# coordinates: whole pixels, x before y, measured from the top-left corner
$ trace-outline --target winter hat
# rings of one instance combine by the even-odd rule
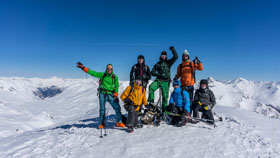
[[[137,59],[145,59],[143,55],[139,55]]]
[[[166,55],[167,57],[167,52],[166,51],[162,51],[161,54],[162,55]]]
[[[179,81],[180,82],[179,80],[174,80],[173,82],[173,86],[176,85],[180,85]]]
[[[189,55],[189,52],[185,49],[183,52],[183,56],[186,55],[190,56]]]
[[[204,84],[208,87],[208,80],[204,79],[203,78],[200,82],[200,87],[203,83]]]

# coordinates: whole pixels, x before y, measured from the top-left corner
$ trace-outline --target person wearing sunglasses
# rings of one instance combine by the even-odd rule
[[[177,68],[177,73],[174,78],[174,80],[176,80],[180,79],[181,84],[181,88],[187,91],[188,91],[190,97],[191,105],[191,112],[192,110],[192,106],[194,90],[194,85],[196,81],[195,74],[196,70],[202,71],[203,69],[203,67],[202,62],[196,57],[192,63],[189,56],[189,52],[186,50],[184,50],[182,56],[182,62]]]
[[[106,70],[103,74],[103,72],[97,72],[86,67],[82,64],[83,63],[77,62],[77,67],[82,69],[85,72],[95,77],[100,79],[99,82],[99,86],[98,91],[100,107],[100,121],[99,128],[104,128],[105,122],[105,114],[106,108],[105,106],[106,102],[109,102],[115,111],[116,113],[116,127],[120,127],[122,128],[126,126],[122,123],[122,119],[121,108],[119,104],[118,96],[119,86],[118,77],[113,72],[113,67],[110,63],[106,66]]]
[[[179,127],[186,125],[187,122],[190,122],[190,102],[189,95],[187,91],[183,89],[181,89],[181,84],[179,80],[174,80],[173,82],[173,86],[174,90],[170,96],[169,105],[166,109],[167,115],[169,111],[170,112],[174,115],[177,115],[175,116],[170,115],[171,119],[171,120],[170,124]]]
[[[178,55],[174,47],[173,46],[169,47],[173,55],[173,57],[172,58],[168,60],[167,57],[167,53],[168,52],[164,51],[161,52],[160,61],[157,62],[154,66],[152,70],[151,74],[157,78],[151,83],[151,84],[149,87],[149,94],[148,101],[152,107],[153,105],[154,107],[154,92],[159,88],[161,88],[162,92],[162,114],[164,111],[168,104],[169,90],[171,79],[171,75],[170,70],[172,66],[176,61],[178,59]]]

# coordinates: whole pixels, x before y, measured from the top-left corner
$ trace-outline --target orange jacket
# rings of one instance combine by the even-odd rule
[[[193,86],[195,84],[195,80],[193,74],[196,70],[201,70],[199,71],[203,70],[203,66],[202,63],[198,64],[195,64],[189,60],[185,61],[183,61],[177,68],[177,73],[176,77],[179,79],[181,76],[181,80],[180,81],[182,86]]]
[[[131,92],[131,86],[128,86],[124,92],[123,92],[121,96],[121,100],[123,101],[127,98],[129,98],[132,102],[133,100],[134,105],[137,106],[138,106],[136,109],[137,112],[140,109],[140,105],[145,104],[143,105],[147,105],[146,93],[142,86],[137,86],[135,82],[133,85],[133,89]]]

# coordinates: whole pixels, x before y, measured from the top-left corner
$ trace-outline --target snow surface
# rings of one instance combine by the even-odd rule
[[[259,82],[238,78],[232,81],[218,81],[210,77],[209,82],[210,87],[214,92],[217,98],[217,105],[213,110],[225,120],[217,123],[216,129],[203,123],[191,124],[180,128],[167,125],[163,122],[159,128],[151,125],[138,129],[132,134],[126,133],[124,129],[114,129],[114,110],[107,103],[108,115],[108,137],[99,138],[100,132],[97,128],[98,124],[99,106],[97,94],[98,81],[94,79],[66,79],[53,77],[49,79],[31,78],[7,78],[1,77],[0,82],[0,157],[17,157],[21,158],[38,157],[63,157],[67,158],[76,157],[136,157],[222,157],[280,157],[280,82]],[[128,85],[128,81],[120,81],[120,95]],[[49,90],[46,95],[38,95],[42,90]],[[123,107],[121,112],[125,113]]]

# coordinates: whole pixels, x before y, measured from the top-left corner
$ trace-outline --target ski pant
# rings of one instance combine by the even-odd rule
[[[162,112],[164,112],[166,107],[168,106],[168,102],[169,92],[170,82],[168,81],[163,81],[155,80],[149,87],[149,93],[148,102],[150,102],[154,103],[154,92],[159,88],[161,88],[162,92]]]
[[[194,87],[192,86],[182,86],[184,87],[180,87],[185,90],[189,93],[190,103],[190,114],[192,114],[193,108],[192,107],[193,101]]]
[[[106,102],[109,102],[115,111],[116,113],[116,122],[121,122],[122,117],[121,112],[121,108],[117,99],[115,101],[114,98],[111,94],[107,94],[101,93],[99,95],[100,111],[100,124],[104,124],[105,118],[105,114],[106,108],[105,106]]]
[[[172,113],[174,114],[178,114],[181,116],[171,116],[172,119],[171,124],[174,125],[181,126],[187,123],[188,121],[189,123],[189,118],[187,121],[186,116],[189,116],[189,113],[182,107],[178,107],[173,105],[169,105],[166,109],[167,111]]]
[[[130,105],[126,105],[127,107],[126,109],[128,112],[127,125],[126,123],[127,127],[136,127],[138,124],[138,111],[135,111],[137,107],[138,106]]]
[[[197,104],[193,104],[194,106],[193,113],[193,117],[197,117],[198,115],[199,110],[201,113],[202,111],[202,117],[200,118],[211,120],[213,121],[205,121],[210,124],[214,124],[214,117],[211,110],[205,110],[201,105]]]

